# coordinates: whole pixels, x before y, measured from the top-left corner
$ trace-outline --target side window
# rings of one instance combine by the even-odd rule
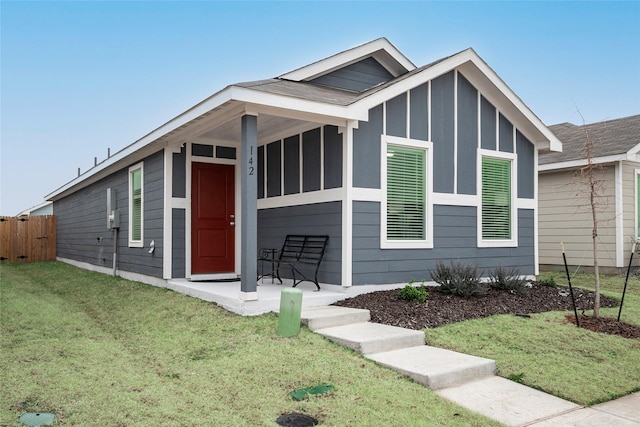
[[[481,242],[480,246],[511,246],[516,244],[516,223],[513,193],[513,184],[515,175],[514,166],[515,156],[508,156],[503,153],[501,156],[481,155],[481,202],[479,219]]]
[[[143,247],[143,165],[141,162],[140,164],[133,166],[129,169],[129,247]]]
[[[416,141],[407,139],[383,136],[383,190],[381,244],[382,248],[425,248],[432,247],[432,215],[429,184],[429,143],[422,141]]]

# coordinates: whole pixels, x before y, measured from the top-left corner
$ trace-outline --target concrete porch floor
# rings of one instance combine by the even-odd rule
[[[283,279],[282,286],[276,281],[272,284],[270,278],[266,278],[264,282],[260,280],[257,287],[258,300],[250,301],[245,301],[240,298],[240,282],[190,281],[186,279],[170,279],[165,286],[177,292],[207,301],[213,302],[229,311],[245,316],[258,315],[273,311],[278,313],[280,305],[280,297],[282,289],[293,286],[291,280]],[[364,285],[345,287],[320,283],[321,291],[316,291],[315,284],[308,282],[304,282],[295,287],[303,292],[302,304],[303,308],[329,305],[341,300],[353,297],[361,294],[375,291],[396,289],[404,287],[406,283],[379,285]]]

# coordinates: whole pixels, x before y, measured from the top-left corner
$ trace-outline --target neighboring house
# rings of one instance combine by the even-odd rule
[[[21,212],[17,215],[18,217],[27,216],[49,215],[53,215],[53,204],[51,201],[47,201],[32,207]]]
[[[563,265],[560,241],[564,242],[568,264],[575,270],[580,267],[589,271],[593,269],[592,220],[589,188],[581,172],[587,162],[584,147],[587,135],[594,146],[591,152],[592,162],[598,167],[594,170],[597,186],[597,208],[599,265],[604,271],[617,273],[628,266],[633,241],[639,237],[640,169],[640,115],[578,126],[568,123],[557,124],[549,127],[563,144],[563,152],[541,154],[539,158],[539,220],[540,268],[548,269]]]
[[[110,270],[115,232],[107,230],[107,204],[119,212],[116,266],[118,273],[148,281],[173,278],[206,279],[241,274],[241,299],[256,299],[257,250],[261,247],[279,248],[287,233],[330,235],[319,277],[320,282],[345,286],[403,282],[426,279],[438,260],[459,260],[478,265],[481,272],[499,265],[519,267],[524,275],[536,274],[538,264],[536,239],[538,152],[562,149],[558,139],[471,48],[425,66],[417,68],[384,37],[274,78],[231,85],[191,108],[50,194],[57,220],[58,258],[86,267]]]

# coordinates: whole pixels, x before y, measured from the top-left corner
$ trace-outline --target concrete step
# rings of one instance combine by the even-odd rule
[[[498,376],[495,376],[457,386],[436,390],[437,394],[459,405],[498,421],[508,426],[527,426],[539,421],[546,420],[571,413],[582,408],[581,406]],[[575,425],[573,424],[555,424],[551,425]]]
[[[334,306],[323,306],[319,307],[302,307],[301,318],[302,323],[308,327],[311,331],[356,323],[368,322],[370,319],[370,314],[369,310],[344,307]]]
[[[404,348],[424,345],[425,338],[423,331],[419,331],[375,323],[366,322],[321,329],[314,331],[324,336],[334,342],[357,351],[364,355],[372,353],[379,353]]]
[[[423,385],[432,389],[437,389],[455,386],[492,376],[495,374],[496,366],[495,361],[452,351],[424,345],[424,346],[406,348],[387,352],[370,354],[366,357],[382,365],[392,368],[408,376]]]

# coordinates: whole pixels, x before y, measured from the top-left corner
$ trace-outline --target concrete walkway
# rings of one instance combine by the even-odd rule
[[[369,322],[370,315],[368,310],[331,306],[302,308],[302,321],[308,328],[332,341],[355,350],[382,365],[395,369],[431,389],[443,397],[459,405],[498,421],[508,426],[521,426],[552,427],[563,426],[588,427],[615,427],[640,426],[640,392],[613,401],[586,408],[495,375],[496,368],[495,361],[424,345],[424,332]]]
[[[511,426],[559,427],[613,427],[640,426],[640,392],[612,401],[586,408],[508,380],[495,376],[495,361],[454,352],[424,345],[424,332],[371,323],[369,311],[329,305],[334,302],[368,292],[400,288],[403,284],[344,287],[321,284],[322,292],[316,292],[313,284],[305,283],[298,287],[303,293],[302,321],[312,330],[336,342],[358,351],[371,360],[401,372],[455,403]],[[269,280],[258,282],[258,301],[243,301],[240,297],[240,282],[193,282],[183,279],[172,279],[161,285],[175,291],[218,304],[228,310],[241,315],[255,315],[279,310],[281,290],[292,284],[285,280],[284,286],[275,284]]]
[[[240,315],[258,315],[279,310],[281,293],[284,288],[291,287],[292,283],[291,279],[283,279],[283,286],[268,278],[257,282],[257,289],[258,299],[251,301],[243,300],[240,295],[240,281],[225,282],[203,281],[192,281],[185,279],[173,279],[163,282],[160,286],[171,289],[177,292],[217,304],[227,310]],[[314,283],[304,282],[295,288],[303,292],[302,307],[313,307],[330,305],[340,300],[354,297],[361,294],[375,291],[397,289],[405,284],[368,285],[345,287],[320,283],[322,290],[317,292]]]

